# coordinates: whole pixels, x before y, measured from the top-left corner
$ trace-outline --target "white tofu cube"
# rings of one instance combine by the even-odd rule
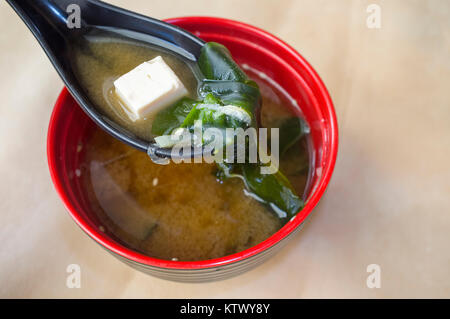
[[[146,117],[155,113],[177,101],[188,93],[185,87],[174,72],[165,62],[161,56],[159,56],[149,61],[143,63],[119,78],[114,82],[115,92],[125,105],[135,116],[132,120],[135,120]]]

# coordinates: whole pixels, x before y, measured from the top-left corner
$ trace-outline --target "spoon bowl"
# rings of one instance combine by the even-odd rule
[[[117,124],[96,108],[85,93],[75,74],[70,61],[70,54],[71,46],[79,44],[85,34],[95,29],[98,33],[107,28],[126,30],[129,37],[171,50],[191,60],[196,61],[205,42],[192,34],[176,26],[95,0],[6,0],[28,27],[42,47],[63,81],[68,90],[87,115],[99,126],[114,137],[141,151],[147,152],[154,161],[167,159],[172,157],[171,149],[161,148],[154,142],[141,139],[131,132]],[[176,157],[195,157],[204,155],[202,150],[196,152],[192,151],[187,154],[179,153]],[[79,24],[73,23],[71,14],[80,14]]]

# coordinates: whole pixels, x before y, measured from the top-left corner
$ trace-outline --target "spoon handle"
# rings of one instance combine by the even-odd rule
[[[171,47],[176,52],[193,61],[199,57],[205,42],[196,36],[178,27],[156,19],[148,17],[96,0],[6,0],[28,27],[42,47],[69,91],[85,112],[102,128],[116,138],[135,148],[149,153],[154,157],[170,158],[172,154],[170,149],[160,149],[153,143],[141,139],[112,121],[96,109],[87,97],[72,68],[69,54],[73,47],[82,43],[84,34],[90,30],[110,28],[130,31],[145,37],[146,41],[151,38],[148,42],[158,45],[163,42],[165,47]],[[72,26],[74,15],[79,14],[80,25]]]

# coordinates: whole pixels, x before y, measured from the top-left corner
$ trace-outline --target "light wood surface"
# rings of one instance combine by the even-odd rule
[[[111,3],[158,18],[194,15],[220,16],[253,24],[275,34],[298,50],[316,69],[328,87],[335,104],[340,130],[340,146],[335,172],[326,194],[301,232],[275,257],[260,267],[236,278],[208,284],[183,284],[164,281],[138,272],[121,263],[86,236],[69,217],[51,184],[46,159],[46,131],[53,105],[62,87],[61,81],[29,31],[4,1],[0,1],[0,93],[2,103],[0,107],[0,297],[62,297],[217,298],[406,297],[450,297],[450,36],[450,1],[388,1],[278,0],[176,1],[116,0]],[[66,288],[66,266],[73,263],[82,266],[81,289]],[[371,3],[380,4],[382,12],[381,29],[366,28],[367,6]],[[378,264],[381,268],[381,289],[369,289],[366,285],[368,264]]]

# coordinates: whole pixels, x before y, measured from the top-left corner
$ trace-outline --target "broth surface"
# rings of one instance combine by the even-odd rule
[[[89,140],[82,147],[79,177],[88,201],[100,223],[99,228],[117,239],[128,247],[149,256],[168,260],[191,261],[218,258],[247,249],[263,241],[280,229],[281,223],[272,210],[247,194],[243,182],[239,179],[230,179],[220,183],[215,177],[216,165],[203,163],[158,165],[152,162],[147,155],[115,139],[96,127]],[[84,83],[88,96],[110,117],[142,138],[150,139],[151,119],[132,122],[121,105],[111,97],[114,80],[139,64],[159,55],[172,67],[188,89],[192,97],[196,98],[197,79],[194,66],[172,55],[138,43],[128,43],[116,38],[108,39],[92,37],[88,42],[88,50],[75,51],[75,63],[78,67],[80,80]],[[248,75],[259,84],[263,100],[261,112],[261,123],[264,128],[278,127],[283,120],[294,115],[289,106],[290,99],[268,82],[247,70]],[[304,194],[309,168],[308,164],[307,139],[303,138],[297,145],[293,146],[281,160],[280,167],[299,195]]]
[[[81,168],[81,178],[89,201],[101,223],[102,229],[118,238],[126,245],[133,249],[153,257],[169,260],[191,261],[218,258],[250,248],[271,236],[281,227],[280,221],[271,210],[251,197],[246,195],[243,182],[238,179],[230,179],[221,184],[216,179],[214,174],[216,169],[215,164],[170,164],[166,166],[154,164],[145,153],[138,151],[115,139],[97,128],[85,147],[84,159]],[[280,165],[298,193],[303,195],[308,171],[308,157],[304,146],[300,142]],[[263,97],[262,115],[266,122],[274,122],[290,113],[281,108],[269,87],[262,89]]]

